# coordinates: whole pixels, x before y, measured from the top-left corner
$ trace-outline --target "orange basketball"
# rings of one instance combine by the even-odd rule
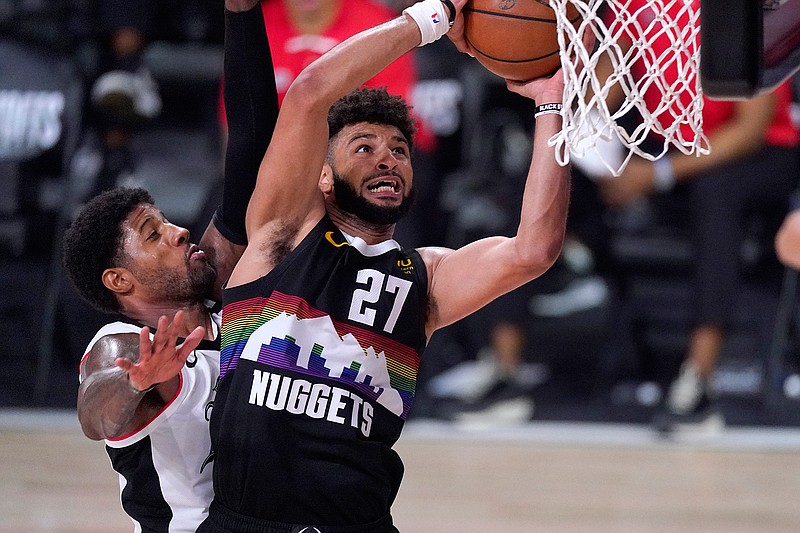
[[[551,75],[561,67],[556,27],[556,16],[546,0],[470,0],[462,10],[465,21],[465,37],[474,50],[476,58],[486,69],[504,78],[519,81],[525,81]],[[568,4],[567,13],[570,21],[577,26],[580,22],[580,15],[572,4]]]

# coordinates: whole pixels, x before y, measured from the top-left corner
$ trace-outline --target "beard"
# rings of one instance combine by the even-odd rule
[[[162,301],[170,302],[179,306],[188,306],[203,302],[211,293],[216,275],[215,269],[209,263],[205,262],[192,268],[187,260],[186,275],[173,269],[161,267],[151,270],[136,272],[136,276],[142,284],[146,285],[153,294],[159,294]]]
[[[357,189],[332,169],[334,184],[333,191],[337,206],[342,210],[353,215],[370,224],[381,225],[388,225],[395,224],[407,214],[413,205],[415,194],[413,187],[409,192],[408,196],[404,197],[400,204],[396,206],[384,206],[373,204],[358,193]]]

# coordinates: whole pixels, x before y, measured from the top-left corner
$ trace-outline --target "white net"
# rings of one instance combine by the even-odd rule
[[[671,146],[686,154],[708,154],[708,141],[702,131],[703,100],[699,74],[700,51],[699,38],[700,27],[697,0],[549,0],[557,19],[558,35],[565,80],[563,130],[550,140],[562,165],[572,161],[594,177],[620,174],[634,154],[653,161],[665,155]],[[585,45],[587,32],[593,32],[595,43],[589,47]]]

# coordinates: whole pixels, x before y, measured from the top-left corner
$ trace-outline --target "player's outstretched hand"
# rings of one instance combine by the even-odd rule
[[[139,361],[135,362],[123,357],[115,359],[115,365],[128,373],[129,383],[134,389],[142,391],[160,383],[167,381],[179,374],[189,355],[199,344],[205,335],[205,327],[199,326],[194,329],[180,345],[176,345],[183,312],[178,310],[171,323],[165,315],[160,317],[156,332],[151,340],[149,327],[142,328],[139,338]]]
[[[534,100],[537,104],[554,103],[561,103],[563,98],[564,86],[563,71],[560,69],[551,76],[544,78],[539,78],[525,82],[506,80],[507,88],[511,91]]]

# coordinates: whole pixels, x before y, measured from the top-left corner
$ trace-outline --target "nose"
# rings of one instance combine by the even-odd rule
[[[395,168],[397,165],[397,160],[392,150],[388,148],[380,151],[378,155],[377,168],[380,170],[387,170]]]
[[[186,244],[189,240],[190,234],[189,230],[180,226],[172,225],[171,232],[170,231],[171,243],[175,246],[182,246]]]

